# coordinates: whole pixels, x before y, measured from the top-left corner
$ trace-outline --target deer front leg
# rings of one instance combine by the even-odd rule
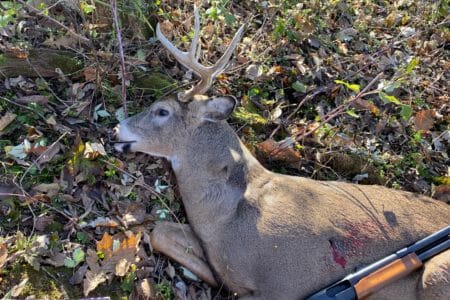
[[[425,267],[422,275],[420,287],[420,299],[432,300],[439,299],[450,299],[450,249],[434,257],[425,263]]]
[[[219,287],[209,266],[206,261],[203,251],[198,240],[189,225],[169,222],[162,222],[157,224],[150,235],[150,241],[154,251],[160,252],[188,269],[201,279],[213,287]]]

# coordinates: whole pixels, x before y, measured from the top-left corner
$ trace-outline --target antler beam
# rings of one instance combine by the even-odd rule
[[[196,54],[199,40],[200,30],[200,19],[198,9],[195,5],[194,10],[194,36],[189,51],[185,52],[181,51],[172,44],[164,35],[161,31],[159,23],[157,24],[156,31],[157,37],[163,45],[176,59],[179,62],[187,68],[191,70],[200,77],[200,81],[190,89],[179,95],[179,100],[183,102],[187,102],[195,95],[200,95],[205,93],[209,89],[213,82],[213,81],[225,68],[230,59],[233,52],[241,38],[244,30],[244,25],[242,25],[236,33],[227,49],[219,60],[213,66],[205,66],[199,63]]]

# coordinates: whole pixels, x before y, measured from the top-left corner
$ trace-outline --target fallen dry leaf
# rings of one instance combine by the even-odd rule
[[[42,166],[47,163],[51,161],[60,151],[63,147],[61,143],[57,142],[59,143],[55,143],[46,149],[36,162],[39,165],[37,166]]]
[[[43,133],[39,130],[33,126],[29,126],[27,130],[27,139],[30,141],[36,141],[34,140],[38,139],[43,136]]]
[[[272,139],[268,139],[256,145],[257,149],[268,158],[278,161],[283,161],[289,163],[295,163],[300,161],[301,157],[299,153],[294,150],[290,148],[283,148],[279,146],[281,145]]]
[[[101,227],[114,228],[118,227],[120,224],[116,221],[106,217],[99,217],[94,220],[88,223],[87,226],[93,227],[93,228],[97,227]],[[81,226],[84,227],[86,226]]]
[[[120,258],[115,267],[115,275],[120,276],[122,277],[126,275],[127,272],[129,267],[131,266],[132,262],[128,260],[125,258]]]
[[[42,216],[37,216],[36,219],[35,228],[37,231],[44,232],[49,225],[53,223],[54,219],[54,216],[52,215],[40,215]]]
[[[22,292],[26,285],[29,279],[30,278],[26,277],[18,284],[13,287],[10,291],[10,295],[14,298],[18,298]]]
[[[98,143],[94,143],[86,142],[84,152],[84,157],[88,159],[94,159],[98,157],[99,156],[106,156],[107,154],[102,144]]]
[[[414,119],[414,123],[416,130],[427,131],[431,129],[434,125],[435,117],[436,114],[434,110],[428,109],[430,110],[424,110],[420,111],[415,115]]]
[[[42,44],[48,47],[56,49],[62,49],[60,48],[67,49],[72,49],[78,45],[79,44],[79,40],[70,35],[64,35],[66,36],[52,37],[51,37],[44,41]]]
[[[88,269],[88,265],[86,264],[85,264],[78,268],[78,269],[69,280],[70,284],[74,285],[76,284],[80,284],[82,283]]]
[[[28,50],[20,48],[18,47],[14,46],[7,49],[7,51],[8,53],[13,55],[14,57],[22,59],[28,58],[29,55]]]
[[[38,202],[43,202],[47,203],[51,201],[50,197],[45,194],[41,193],[39,193],[30,197],[26,197],[25,199],[25,203],[30,204]]]
[[[92,291],[100,284],[106,281],[107,280],[107,276],[104,272],[100,272],[98,273],[88,270],[85,275],[85,278],[83,282],[83,290],[84,296],[88,296],[88,294]]]
[[[97,262],[98,262],[98,257],[97,252],[92,249],[88,248],[87,251],[86,258],[86,262],[92,272],[98,272],[100,269],[100,267]]]
[[[6,244],[2,244],[4,243],[0,244],[0,270],[6,262],[8,257],[8,253]]]
[[[156,299],[156,293],[157,291],[152,280],[148,278],[145,278],[137,283],[134,288],[133,292],[130,297],[130,299],[143,299],[147,300],[152,299]]]
[[[84,280],[84,294],[86,295],[100,284],[106,280],[109,275],[124,276],[128,271],[130,266],[135,262],[138,249],[138,245],[141,238],[141,233],[135,234],[129,231],[127,235],[120,243],[120,239],[115,239],[107,233],[105,233],[100,241],[97,241],[97,252],[96,252],[88,248],[86,260],[90,270],[86,271],[86,276]],[[103,253],[104,257],[103,260],[99,261],[97,253]]]
[[[3,131],[16,117],[16,114],[8,112],[0,118],[0,135],[2,130]]]
[[[98,68],[97,67],[89,66],[83,70],[83,74],[85,78],[86,81],[90,81],[95,82],[97,78],[98,70]]]
[[[174,27],[172,23],[168,20],[164,20],[164,21],[160,23],[160,28],[164,35],[170,40],[173,36],[174,30],[173,32]]]
[[[28,96],[24,96],[18,98],[14,101],[20,104],[28,104],[32,103],[47,104],[49,99],[47,96],[39,95],[32,95]]]
[[[141,237],[140,233],[136,234],[130,233],[119,245],[119,240],[114,240],[109,234],[105,233],[101,241],[97,242],[97,251],[102,251],[105,255],[105,259],[101,262],[101,266],[102,270],[106,273],[114,273],[119,276],[119,274],[124,274],[127,272],[128,268],[135,260],[135,256],[138,250],[137,247]],[[123,260],[124,259],[129,263],[125,263],[121,260]]]
[[[119,213],[122,215],[120,219],[125,226],[127,227],[131,225],[134,225],[141,224],[144,222],[147,215],[146,213],[146,209],[144,204],[140,202],[132,202],[128,203],[124,203],[127,205],[119,205],[123,203],[119,203],[118,207],[119,209]],[[122,208],[123,210],[120,209]]]
[[[51,265],[55,267],[60,267],[64,266],[64,262],[67,257],[66,254],[65,254],[61,252],[57,252],[49,257],[47,259],[43,260],[43,263]]]
[[[52,183],[48,184],[42,183],[43,184],[39,184],[33,187],[33,190],[43,193],[45,193],[47,196],[51,198],[57,195],[60,189],[60,185],[57,183]]]
[[[376,115],[377,113],[378,115],[379,110],[376,105],[366,100],[358,98],[358,99],[355,100],[354,105],[358,107],[369,110],[371,112]]]
[[[433,198],[438,200],[443,201],[450,204],[450,186],[448,185],[439,185],[441,186],[436,186],[433,188],[433,192],[432,196]]]

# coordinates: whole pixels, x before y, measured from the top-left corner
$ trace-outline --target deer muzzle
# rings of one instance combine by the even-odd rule
[[[133,145],[134,144],[136,144],[136,139],[134,135],[128,129],[125,123],[122,122],[116,126],[113,130],[114,137],[116,141],[112,142],[114,143],[114,147],[117,151],[126,153],[130,152],[134,152]]]

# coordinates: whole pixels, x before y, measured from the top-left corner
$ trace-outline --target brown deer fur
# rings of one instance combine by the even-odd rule
[[[296,299],[303,298],[352,272],[356,268],[373,262],[450,224],[450,206],[425,196],[378,186],[370,186],[331,181],[319,181],[273,173],[263,167],[246,148],[225,120],[233,110],[235,103],[234,98],[226,97],[182,103],[173,96],[154,103],[147,111],[122,121],[117,130],[118,139],[124,142],[115,146],[119,150],[137,151],[166,158],[172,163],[189,223],[204,252],[207,261],[217,280],[239,295],[255,299]],[[450,251],[446,250],[426,263],[424,270],[413,274],[391,285],[374,295],[374,299],[450,299]],[[170,253],[172,249],[159,245],[160,250]]]
[[[273,173],[266,169],[252,156],[226,121],[236,105],[234,98],[226,97],[198,100],[197,95],[206,92],[215,77],[223,70],[242,36],[244,26],[239,29],[222,56],[214,65],[206,67],[198,62],[197,48],[199,44],[200,23],[198,10],[194,9],[194,37],[189,51],[183,52],[174,47],[157,26],[156,31],[159,40],[179,62],[201,77],[199,83],[189,91],[157,101],[146,111],[121,122],[116,131],[120,143],[115,146],[119,151],[136,151],[167,158],[171,163],[177,179],[190,227],[184,224],[159,223],[153,231],[151,241],[154,248],[189,268],[210,285],[223,284],[240,296],[255,299],[296,299],[303,298],[352,272],[358,267],[371,263],[450,224],[450,206],[424,196],[377,186],[366,186],[333,181],[318,181]],[[424,270],[403,278],[372,296],[376,299],[450,299],[450,249],[426,262]]]

